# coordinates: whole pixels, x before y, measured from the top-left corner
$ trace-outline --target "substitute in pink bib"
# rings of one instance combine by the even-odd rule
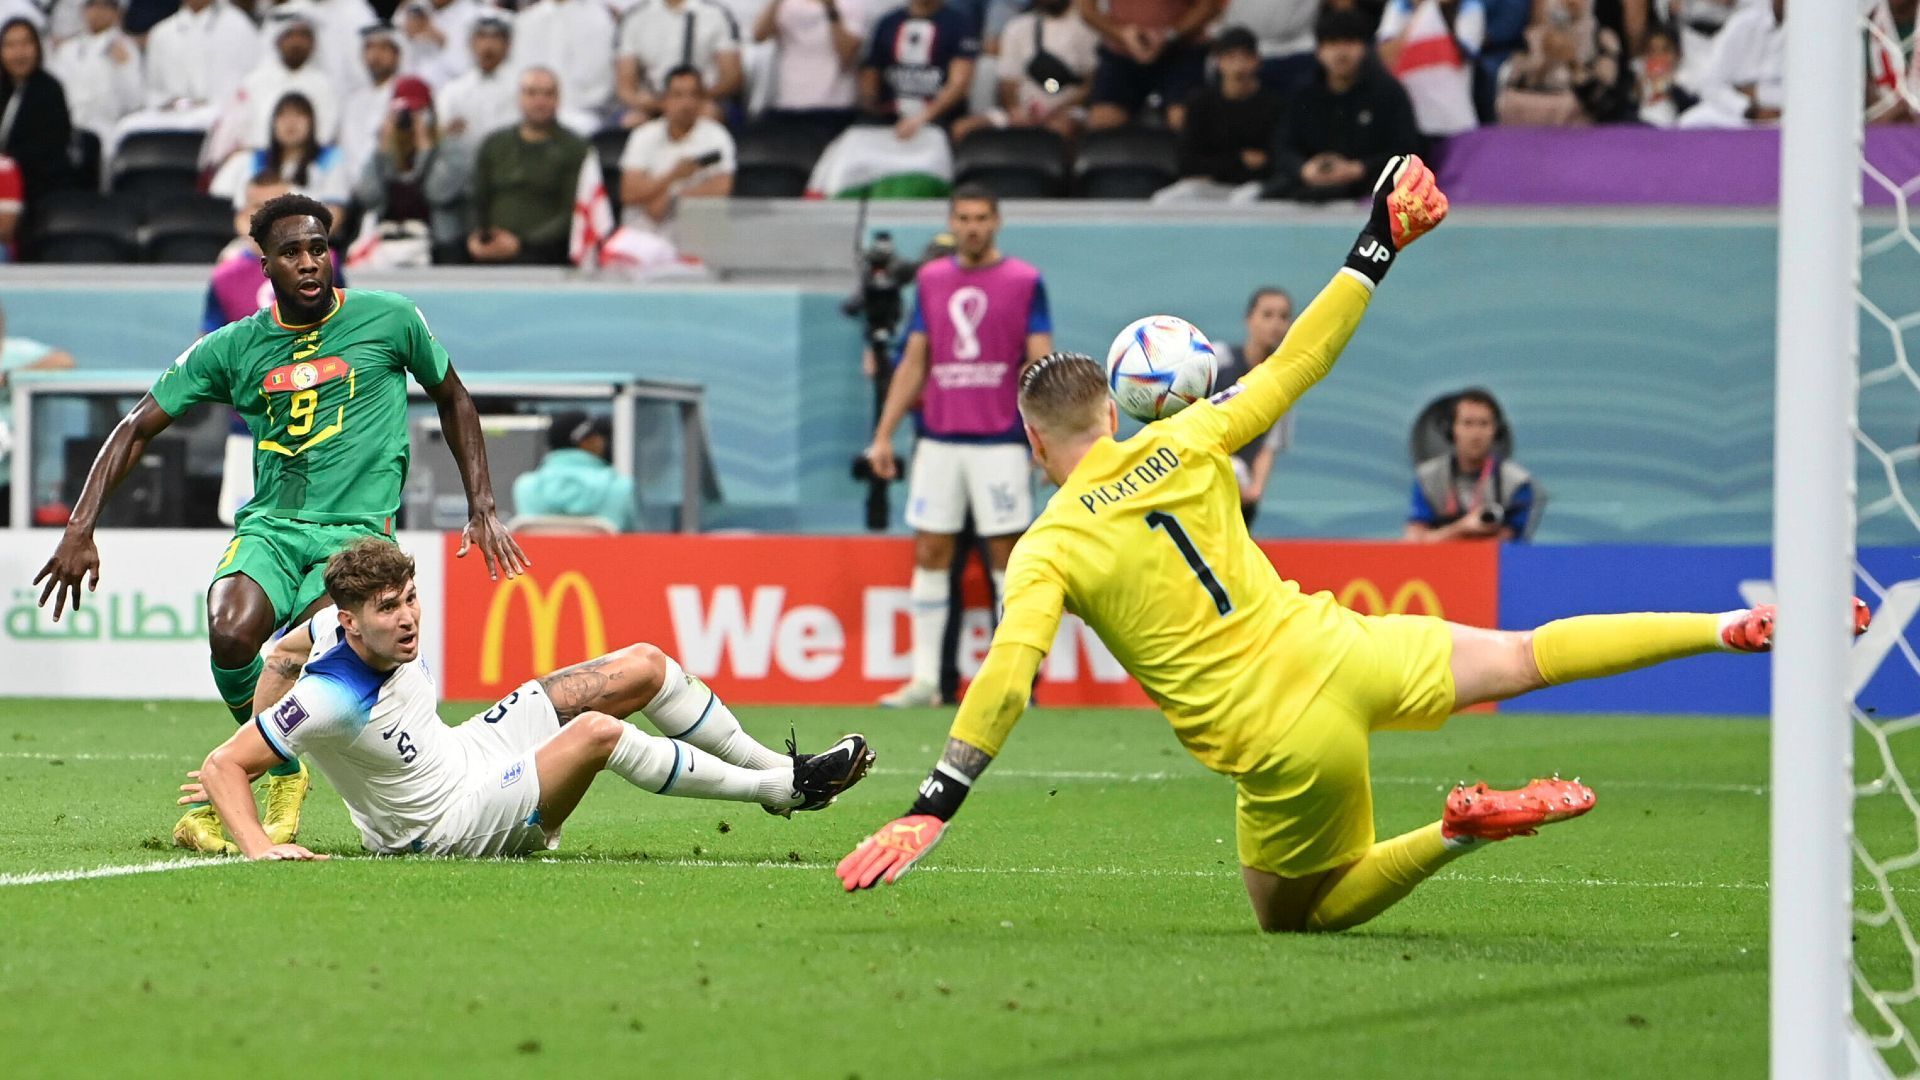
[[[909,332],[927,334],[929,369],[922,401],[920,432],[925,437],[970,442],[1024,442],[1017,406],[1017,377],[1026,359],[1028,336],[1052,331],[1044,287],[1039,271],[1024,260],[1004,256],[988,265],[964,267],[958,257],[947,257],[924,266],[916,276],[917,294]]]
[[[998,590],[1014,543],[1033,517],[1032,462],[1017,406],[1019,377],[1026,364],[1052,351],[1051,321],[1042,276],[1030,263],[1000,253],[995,243],[1000,223],[998,199],[986,188],[964,183],[951,194],[948,222],[956,254],[927,264],[917,273],[915,301],[904,344],[866,457],[878,476],[892,480],[900,472],[892,444],[897,427],[913,412],[918,433],[908,477],[906,524],[915,531],[915,564],[910,587],[911,654],[899,669],[909,682],[880,700],[890,706],[932,705],[942,701],[942,644],[952,599],[952,573],[959,534],[968,529],[984,543],[992,578]]]

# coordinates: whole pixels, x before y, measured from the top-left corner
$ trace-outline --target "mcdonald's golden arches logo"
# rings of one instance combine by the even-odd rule
[[[1423,614],[1443,618],[1443,606],[1434,588],[1424,579],[1412,578],[1405,581],[1396,589],[1389,601],[1378,586],[1369,578],[1356,578],[1348,582],[1337,594],[1337,600],[1343,606],[1366,615],[1395,614]]]
[[[530,631],[534,674],[545,675],[556,667],[556,650],[560,616],[566,599],[571,596],[579,613],[586,653],[581,659],[602,655],[607,651],[603,614],[590,580],[577,571],[569,570],[557,576],[545,591],[530,573],[499,583],[492,598],[485,619],[481,651],[480,680],[491,685],[501,680],[506,626],[514,597],[525,596]]]

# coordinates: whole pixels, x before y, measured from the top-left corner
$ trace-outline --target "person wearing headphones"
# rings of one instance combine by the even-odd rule
[[[1516,462],[1500,458],[1494,450],[1509,433],[1498,403],[1488,391],[1472,387],[1456,395],[1447,434],[1453,450],[1420,463],[1415,469],[1409,515],[1403,535],[1408,542],[1439,542],[1461,540],[1523,541],[1528,533],[1529,518],[1534,509],[1535,487],[1530,473]]]

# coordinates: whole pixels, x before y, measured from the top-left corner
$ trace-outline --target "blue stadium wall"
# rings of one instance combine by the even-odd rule
[[[1518,433],[1520,456],[1552,492],[1540,543],[1760,544],[1769,536],[1775,236],[1770,224],[1643,211],[1621,221],[1550,226],[1468,212],[1398,266],[1337,372],[1299,406],[1295,447],[1278,466],[1258,532],[1272,536],[1379,537],[1397,534],[1406,504],[1408,425],[1425,401],[1466,384],[1485,384],[1501,395]],[[860,493],[846,476],[846,460],[867,440],[869,395],[857,369],[858,330],[836,310],[841,294],[772,287],[635,288],[588,284],[517,290],[423,283],[410,290],[461,367],[471,371],[600,370],[705,381],[724,502],[707,516],[711,526],[810,532],[856,531]],[[1003,247],[1039,264],[1047,277],[1059,344],[1099,354],[1116,327],[1145,312],[1177,312],[1224,338],[1236,337],[1245,297],[1255,284],[1282,284],[1304,302],[1323,282],[1354,231],[1350,212],[1311,223],[1104,224],[1065,222],[1007,227]],[[196,286],[27,285],[4,288],[11,332],[69,347],[85,367],[160,369],[194,336],[203,295]],[[1911,441],[1920,419],[1920,391],[1896,382],[1862,395],[1863,422],[1892,446]],[[1913,531],[1895,514],[1865,523],[1866,543],[1912,543]],[[1887,332],[1866,326],[1862,341],[1870,359],[1891,355]],[[916,250],[926,233],[897,229],[902,250]],[[1863,490],[1886,489],[1877,471],[1862,468]],[[1891,311],[1912,310],[1910,295],[1883,298]]]
[[[1498,577],[1500,626],[1527,629],[1555,619],[1588,613],[1663,610],[1722,611],[1772,599],[1771,550],[1761,546],[1714,546],[1575,545],[1571,546],[1510,546],[1502,550]],[[1550,688],[1522,697],[1513,707],[1530,711],[1581,712],[1763,714],[1770,711],[1770,663],[1762,657],[1716,653],[1682,660],[1607,679]],[[1867,576],[1856,581],[1856,593],[1880,610],[1881,622],[1873,639],[1856,642],[1853,662],[1863,683],[1856,699],[1883,719],[1920,714],[1920,630],[1910,602],[1883,603],[1882,594],[1906,583],[1902,593],[1920,587],[1920,547],[1863,548],[1858,559]]]

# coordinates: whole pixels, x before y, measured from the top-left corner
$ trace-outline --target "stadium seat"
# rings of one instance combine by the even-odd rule
[[[1077,193],[1084,198],[1124,199],[1144,199],[1178,179],[1177,136],[1167,129],[1124,127],[1090,132],[1085,135],[1075,167]]]
[[[191,197],[171,200],[150,207],[146,217],[146,237],[144,248],[148,262],[210,264],[234,237],[234,212],[230,202],[217,197],[196,195]]]
[[[131,241],[102,234],[66,234],[42,238],[36,246],[37,256],[36,261],[44,263],[116,264],[134,262],[138,250]]]
[[[737,165],[732,192],[733,197],[750,198],[796,198],[804,195],[811,171],[788,165],[761,163]]]
[[[737,142],[737,164],[733,192],[735,197],[797,197],[804,194],[808,180],[826,142],[818,132],[802,126],[757,124],[742,131]]]
[[[182,130],[178,131],[147,131],[128,134],[121,142],[113,158],[113,169],[115,173],[131,168],[162,166],[197,169],[201,147],[205,140],[204,132]]]
[[[144,220],[149,229],[175,231],[191,228],[201,231],[217,231],[229,237],[234,235],[236,214],[232,203],[226,199],[209,195],[197,195],[192,197],[151,204],[147,207]]]
[[[201,132],[175,131],[171,132],[142,132],[127,136],[114,154],[110,170],[112,190],[118,192],[197,191],[200,170],[199,155],[204,136]]]
[[[620,204],[620,173],[619,160],[631,133],[625,128],[612,128],[595,133],[591,142],[602,166],[603,178],[610,200],[617,209]]]
[[[68,151],[79,185],[91,190],[98,190],[101,182],[102,148],[100,138],[92,132],[76,127],[73,131]]]
[[[233,237],[209,232],[183,231],[150,235],[144,247],[145,261],[155,263],[212,266],[218,259]]]
[[[139,253],[136,240],[137,215],[126,200],[89,191],[71,190],[47,194],[32,211],[25,247],[35,259],[53,262],[131,262]]]
[[[1041,128],[988,129],[973,133],[956,147],[954,164],[956,184],[980,183],[1005,198],[1030,198],[1055,197],[1064,193],[1066,174],[1064,141],[1057,133]]]
[[[110,186],[112,191],[144,200],[162,200],[175,197],[184,197],[199,193],[199,174],[197,170],[185,170],[172,167],[160,166],[121,170],[116,167]]]

